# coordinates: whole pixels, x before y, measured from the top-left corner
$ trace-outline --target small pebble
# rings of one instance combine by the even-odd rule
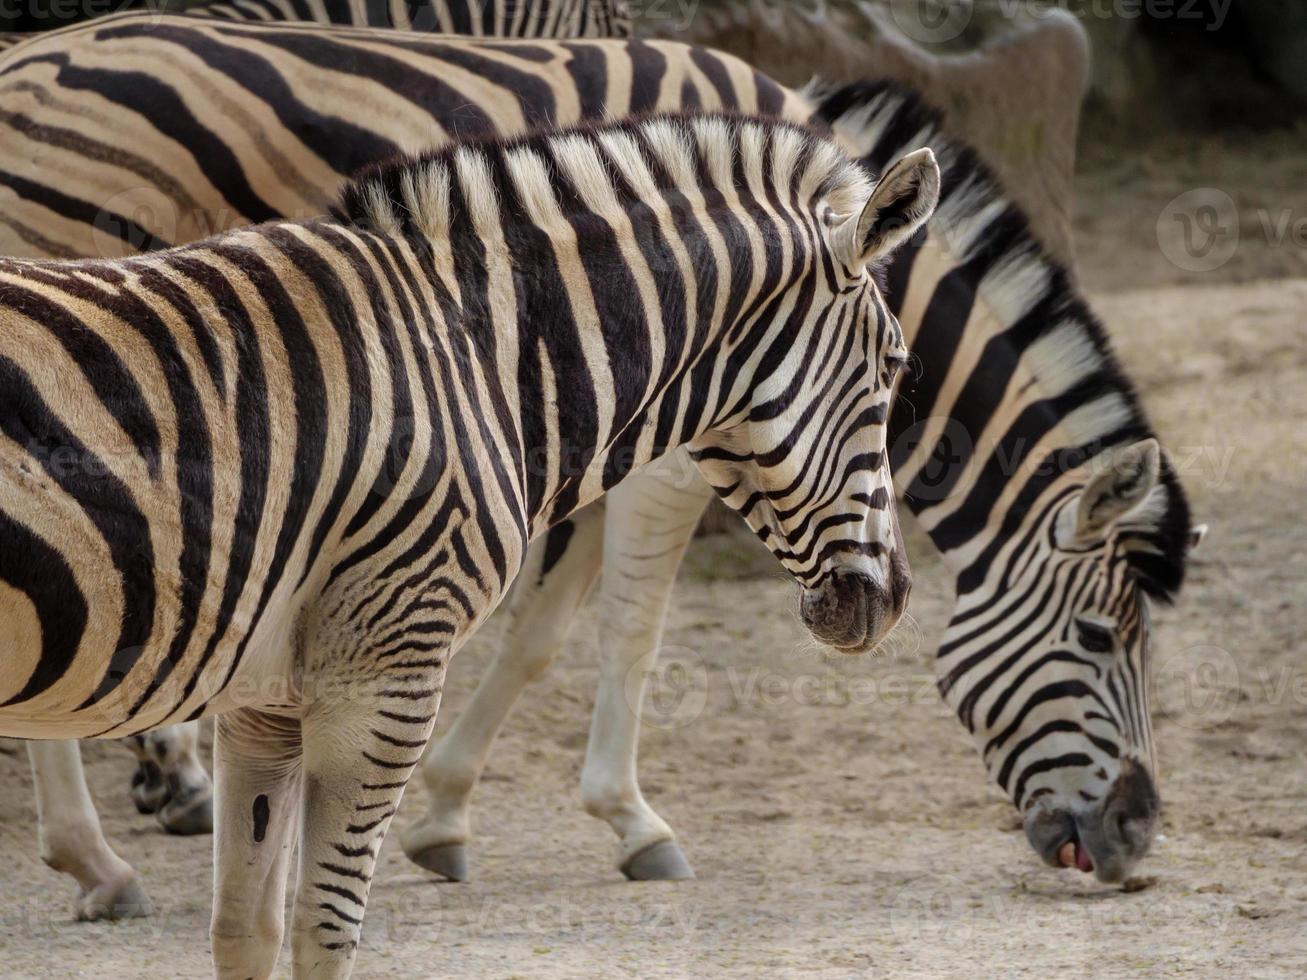
[[[1158,880],[1157,876],[1137,876],[1126,879],[1122,884],[1122,891],[1126,893],[1131,893],[1141,891],[1152,887],[1157,884]]]
[[[1236,907],[1238,914],[1242,917],[1254,920],[1271,917],[1275,914],[1275,910],[1254,904],[1241,904]]]

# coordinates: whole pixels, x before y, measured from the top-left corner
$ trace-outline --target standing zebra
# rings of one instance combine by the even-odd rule
[[[460,146],[380,165],[349,184],[332,218],[262,225],[150,256],[103,262],[0,261],[0,577],[11,595],[0,613],[7,676],[0,683],[0,734],[27,738],[117,737],[206,714],[217,714],[214,955],[218,976],[269,976],[281,945],[285,881],[299,839],[292,940],[296,976],[349,975],[379,847],[436,717],[447,662],[513,583],[531,541],[649,461],[685,444],[708,481],[755,529],[802,588],[801,616],[816,639],[852,653],[874,648],[901,616],[910,584],[890,491],[885,424],[896,374],[907,361],[901,331],[877,290],[874,269],[932,213],[940,174],[929,149],[909,154],[874,183],[830,141],[787,122],[676,115]]]
[[[229,3],[203,3],[190,7],[184,15],[238,21],[307,21],[326,24],[400,28],[479,36],[524,37],[615,37],[631,35],[630,15],[620,0],[435,0],[419,8],[406,2],[361,5],[330,0],[299,0],[294,4],[272,0],[239,0]],[[73,875],[79,881],[78,917],[149,914],[151,907],[130,866],[115,854],[104,839],[82,774],[79,750],[73,742],[52,741],[29,747],[40,815],[41,851],[50,866]],[[198,725],[172,726],[127,740],[139,759],[130,794],[141,813],[154,813],[166,831],[181,834],[209,833],[212,828],[212,784],[199,756]],[[72,257],[95,254],[92,250],[47,248],[40,231],[10,224],[25,240],[11,243],[3,254]],[[0,32],[0,50],[45,34]],[[6,118],[9,125],[19,130],[29,120],[18,112]],[[322,209],[337,189],[335,182],[322,194]],[[42,117],[53,110],[48,101],[42,105]],[[204,237],[198,229],[184,240]],[[258,219],[281,215],[269,211]],[[50,135],[37,131],[38,142]]]
[[[0,91],[20,121],[0,124],[0,181],[15,192],[0,216],[0,248],[44,255],[120,254],[274,214],[317,211],[353,167],[392,155],[410,132],[508,132],[531,121],[569,123],[584,117],[693,104],[806,120],[812,105],[730,56],[665,42],[463,42],[372,32],[249,25],[216,26],[173,18],[118,17],[32,45],[0,65]],[[1000,195],[969,151],[957,146],[948,155],[947,209],[929,223],[929,247],[909,244],[889,266],[893,301],[918,357],[922,386],[957,364],[934,415],[954,415],[970,430],[1001,429],[1008,410],[1046,425],[1048,440],[1075,435],[1058,422],[1082,423],[1084,396],[1100,383],[1130,406],[1132,424],[1088,447],[1096,452],[1152,436],[1117,365],[1081,356],[1108,349],[1105,337],[1055,264],[1044,261],[1016,209]],[[406,841],[410,855],[445,873],[457,874],[468,832],[468,798],[495,732],[526,677],[543,668],[565,641],[567,623],[598,570],[597,540],[607,533],[609,551],[632,550],[645,530],[629,513],[642,493],[659,493],[638,474],[605,499],[615,518],[605,523],[601,507],[577,516],[568,549],[538,548],[530,567],[549,571],[543,588],[518,587],[509,644],[483,682],[476,713],[455,727],[426,768],[434,810]],[[637,724],[618,688],[613,710],[598,715],[582,792],[589,807],[619,830],[624,869],[640,878],[687,870],[669,828],[640,795],[632,755]],[[1143,604],[1131,589],[1169,593],[1182,575],[1188,518],[1179,484],[1164,466],[1149,500],[1158,517],[1155,562],[1136,552],[1131,563],[1149,574],[1113,577],[1118,566],[1089,563],[1082,611],[1113,616],[1113,603]],[[874,169],[881,169],[917,136],[936,142],[936,121],[908,94],[892,87],[870,87],[823,99],[821,114]],[[1008,374],[981,370],[975,351],[1005,351],[1003,358],[1094,367],[1089,383],[1048,400],[1035,385],[1009,393]],[[994,495],[983,537],[997,548],[1014,543],[1020,473],[994,465],[972,499]],[[606,627],[607,674],[616,676],[657,646],[659,615],[645,631]],[[680,558],[673,553],[666,566],[641,568],[649,586],[630,596],[612,589],[624,565],[612,562],[605,604],[635,601],[656,614]],[[997,638],[986,663],[1061,643],[1065,623],[1036,618],[1021,637]],[[1052,810],[1084,806],[1083,793],[1102,792],[1092,767],[1062,766],[1057,771],[1066,786],[1040,797]],[[944,442],[957,426],[932,436],[937,451],[922,480],[958,471]],[[1081,723],[1081,700],[1060,698],[1039,709],[1067,726]],[[239,140],[219,140],[215,133],[234,104],[250,106]],[[1022,750],[1031,764],[1068,754],[1044,737]],[[1148,627],[1143,622],[1122,654],[1137,664],[1146,657]],[[1126,736],[1103,739],[1125,757],[1147,757],[1148,749]],[[1024,713],[1014,746],[1042,728],[1041,713]],[[1051,561],[1031,563],[1032,585],[1063,575]],[[953,563],[965,560],[952,532],[935,540]],[[704,498],[687,489],[682,524],[691,525]],[[198,125],[179,130],[170,107],[183,102]],[[1004,445],[988,448],[1000,462],[1025,459]],[[926,487],[908,505],[930,511],[935,503]],[[1089,476],[1068,462],[1065,487]],[[151,96],[144,108],[132,99],[145,83]],[[599,728],[601,718],[614,719],[628,730]],[[994,675],[995,695],[1011,674]],[[1112,682],[1106,674],[1091,685],[1096,691]]]
[[[734,58],[666,42],[467,41],[401,33],[281,24],[223,24],[192,18],[124,14],[40,37],[0,59],[0,195],[0,254],[61,258],[122,255],[206,237],[217,231],[280,217],[324,213],[347,177],[361,167],[412,148],[416,132],[433,144],[455,136],[520,132],[534,124],[556,124],[691,105],[807,119],[807,104]],[[41,854],[49,865],[79,881],[78,915],[88,918],[145,914],[151,909],[131,867],[106,842],[84,781],[75,743],[30,743],[40,820]],[[172,798],[158,813],[187,818],[211,799],[209,783],[193,752],[194,734],[178,725],[137,737],[149,771],[161,768]],[[140,808],[162,804],[155,779],[132,786]],[[228,138],[234,117],[242,138]]]
[[[390,0],[358,4],[342,0],[207,0],[184,9],[184,17],[207,17],[239,22],[309,22],[318,24],[384,28],[481,37],[534,38],[628,37],[634,32],[631,17],[623,0],[423,0],[418,4],[407,0]],[[0,51],[40,36],[46,32],[0,32]]]

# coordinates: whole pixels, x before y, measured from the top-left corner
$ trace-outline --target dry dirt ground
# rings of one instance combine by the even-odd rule
[[[1165,807],[1162,836],[1142,871],[1156,882],[1130,895],[1036,863],[1005,800],[986,783],[969,739],[933,693],[930,655],[951,603],[951,585],[922,539],[915,540],[914,629],[881,659],[822,659],[803,642],[790,587],[729,538],[699,541],[679,584],[668,640],[688,662],[705,710],[684,724],[650,725],[643,742],[644,790],[679,833],[700,878],[692,883],[629,884],[615,871],[610,830],[582,813],[577,782],[597,669],[593,623],[578,629],[576,647],[534,688],[510,723],[476,798],[474,881],[440,886],[406,862],[392,833],[374,888],[357,976],[438,977],[1102,976],[1295,977],[1307,975],[1307,609],[1307,535],[1301,511],[1307,484],[1307,271],[1301,246],[1246,238],[1223,268],[1197,275],[1174,267],[1158,249],[1155,222],[1173,196],[1196,185],[1226,186],[1249,229],[1259,227],[1258,206],[1297,207],[1277,141],[1214,142],[1091,169],[1082,182],[1078,227],[1084,277],[1184,474],[1197,516],[1212,526],[1178,607],[1156,611],[1157,726]],[[128,752],[115,744],[88,749],[88,769],[110,839],[138,870],[159,911],[155,919],[108,925],[72,921],[72,883],[47,871],[36,856],[34,814],[24,753],[11,743],[0,757],[0,973],[7,976],[190,977],[208,975],[209,841],[164,837],[127,799]],[[494,638],[486,635],[456,663],[444,718],[458,712]],[[398,821],[411,820],[426,801],[414,790]]]

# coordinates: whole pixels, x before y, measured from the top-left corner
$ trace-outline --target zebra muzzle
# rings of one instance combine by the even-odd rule
[[[1159,812],[1158,797],[1149,772],[1135,761],[1123,760],[1121,772],[1105,799],[1096,806],[1084,809],[1063,809],[1042,803],[1028,810],[1024,823],[1029,842],[1051,867],[1075,868],[1084,873],[1092,873],[1103,883],[1116,883],[1124,880],[1150,848]]]
[[[843,652],[860,653],[872,649],[890,632],[900,617],[904,603],[896,600],[887,589],[862,572],[836,569],[815,588],[804,590],[800,611],[803,622],[817,640]]]

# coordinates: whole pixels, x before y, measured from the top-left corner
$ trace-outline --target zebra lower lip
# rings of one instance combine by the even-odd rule
[[[1087,849],[1078,840],[1068,840],[1058,849],[1058,861],[1065,868],[1078,868],[1081,872],[1089,873],[1094,870],[1093,861]]]

